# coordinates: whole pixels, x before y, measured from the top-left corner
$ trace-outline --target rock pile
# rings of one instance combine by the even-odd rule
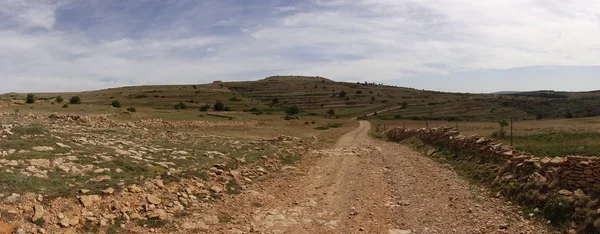
[[[545,178],[545,182],[554,187],[558,187],[566,189],[581,189],[584,191],[600,191],[600,158],[596,157],[572,156],[549,158],[548,157],[542,158],[517,150],[509,146],[498,143],[491,139],[479,136],[468,136],[460,135],[459,132],[451,128],[415,129],[394,128],[385,133],[389,138],[400,141],[412,137],[416,137],[428,143],[441,144],[453,150],[475,154],[486,158],[499,164],[506,164],[505,167],[513,168],[519,170],[534,170]]]
[[[161,119],[143,119],[145,120],[134,121],[132,124],[139,126],[152,127],[161,127],[174,129],[183,128],[208,127],[238,126],[243,127],[254,127],[259,125],[259,121],[169,121]]]

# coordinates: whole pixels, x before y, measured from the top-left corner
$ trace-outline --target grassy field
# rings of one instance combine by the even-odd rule
[[[573,155],[590,156],[600,156],[600,117],[592,117],[590,118],[564,119],[540,120],[525,120],[515,121],[513,127],[513,145],[518,149],[539,156],[549,156],[551,157]],[[492,133],[499,130],[498,120],[494,121],[474,122],[428,121],[429,127],[458,127],[459,131],[464,135],[479,135],[491,137]],[[423,128],[427,126],[424,120],[415,121],[413,120],[386,120],[372,119],[373,122],[379,125],[384,125],[390,128],[394,126],[412,128]],[[497,140],[506,144],[510,144],[509,137]],[[507,135],[510,131],[510,127],[506,127]]]

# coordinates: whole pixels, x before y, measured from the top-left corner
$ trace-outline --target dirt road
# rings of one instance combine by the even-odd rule
[[[327,150],[316,152],[295,168],[287,168],[285,173],[247,187],[244,194],[214,207],[228,214],[233,221],[226,221],[211,231],[217,233],[388,233],[392,234],[405,233],[547,233],[543,227],[524,218],[516,212],[515,208],[506,204],[502,199],[491,198],[478,188],[459,178],[452,169],[424,157],[404,146],[371,138],[368,134],[371,128],[367,121],[361,121],[355,129],[341,137],[336,145]]]

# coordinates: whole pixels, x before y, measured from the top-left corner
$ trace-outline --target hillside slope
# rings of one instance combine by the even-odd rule
[[[474,94],[427,91],[410,88],[364,83],[338,82],[321,77],[293,76],[274,76],[256,81],[230,82],[190,85],[165,85],[125,87],[74,93],[36,93],[38,102],[52,104],[56,96],[62,96],[66,100],[73,95],[81,97],[84,105],[92,105],[105,112],[112,101],[117,100],[125,107],[141,107],[150,110],[172,110],[175,104],[182,102],[188,106],[187,111],[198,111],[199,107],[207,104],[212,105],[219,99],[234,111],[246,111],[254,108],[266,113],[281,113],[287,106],[298,105],[304,115],[328,115],[328,110],[333,109],[337,118],[356,117],[383,110],[391,110],[375,115],[381,119],[421,119],[459,121],[493,121],[510,118],[522,119],[579,117],[587,117],[600,115],[600,92],[569,93],[549,91],[542,91],[511,94]],[[0,95],[0,101],[22,104],[26,94],[9,93]]]

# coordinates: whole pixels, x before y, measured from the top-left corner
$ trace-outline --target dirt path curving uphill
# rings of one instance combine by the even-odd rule
[[[317,152],[295,168],[291,168],[277,177],[251,185],[246,189],[245,193],[213,208],[226,213],[232,217],[233,221],[220,224],[210,232],[219,233],[388,233],[392,234],[417,233],[548,233],[544,227],[524,218],[516,212],[515,208],[506,204],[502,199],[491,198],[461,178],[451,169],[423,156],[404,146],[371,138],[368,134],[371,128],[370,123],[366,121],[360,121],[357,128],[346,134],[330,149]]]

